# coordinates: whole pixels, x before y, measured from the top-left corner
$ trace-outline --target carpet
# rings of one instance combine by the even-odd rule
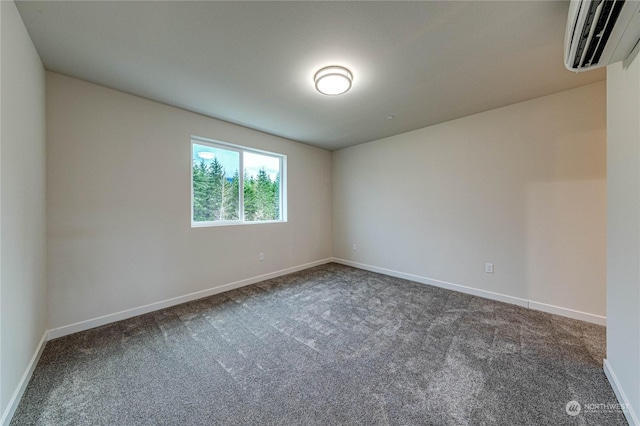
[[[10,425],[487,425],[626,425],[622,411],[601,405],[618,403],[601,367],[606,352],[604,327],[332,263],[137,317],[49,341]],[[580,413],[574,408],[569,416],[566,409],[569,401],[580,403]]]

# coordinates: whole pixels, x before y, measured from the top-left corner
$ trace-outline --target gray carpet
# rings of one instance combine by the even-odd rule
[[[601,368],[605,352],[605,328],[598,326],[335,264],[329,264],[48,342],[11,425],[510,425],[626,425],[622,412],[588,409],[586,404],[613,404],[617,402]],[[566,415],[565,406],[571,399],[582,403],[583,410],[576,417]]]

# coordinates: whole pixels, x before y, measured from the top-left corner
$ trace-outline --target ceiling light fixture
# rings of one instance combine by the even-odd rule
[[[197,155],[199,158],[209,160],[214,158],[215,156],[216,155],[212,152],[202,151],[200,152],[198,152]]]
[[[315,88],[321,93],[327,95],[338,95],[346,92],[351,88],[353,77],[351,72],[346,68],[339,66],[329,66],[319,70],[314,76]]]

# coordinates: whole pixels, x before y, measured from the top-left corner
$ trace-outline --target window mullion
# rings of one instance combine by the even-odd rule
[[[242,150],[239,154],[239,213],[239,219],[242,223],[245,221],[244,210],[244,153]]]

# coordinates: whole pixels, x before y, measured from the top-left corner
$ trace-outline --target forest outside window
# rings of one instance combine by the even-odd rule
[[[251,223],[286,222],[286,155],[258,150],[237,145],[197,138],[192,138],[191,145],[192,194],[191,201],[192,226],[209,226]]]

